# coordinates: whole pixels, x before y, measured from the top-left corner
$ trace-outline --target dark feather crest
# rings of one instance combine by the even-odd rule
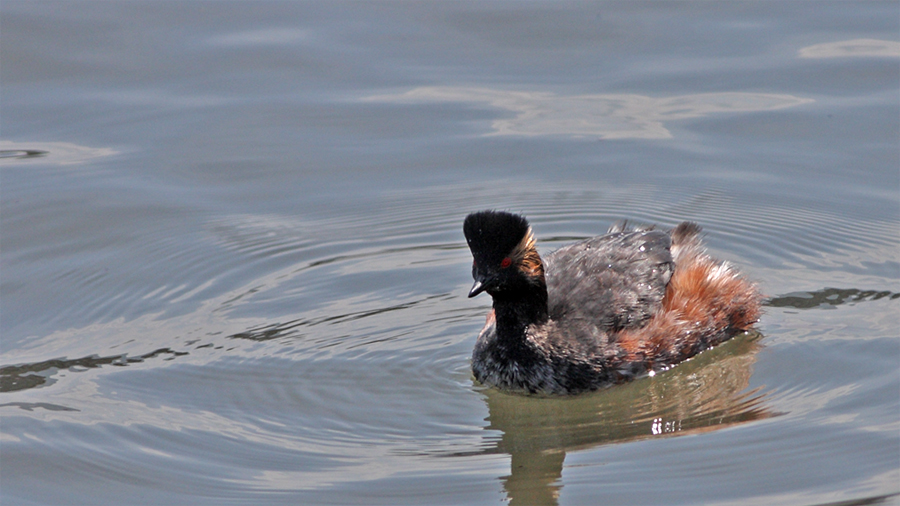
[[[463,231],[475,262],[486,267],[499,265],[502,259],[510,255],[529,232],[530,226],[524,217],[506,212],[489,210],[469,214],[464,221]]]

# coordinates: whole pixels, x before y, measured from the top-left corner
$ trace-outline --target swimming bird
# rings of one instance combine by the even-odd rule
[[[509,391],[550,394],[576,394],[663,371],[752,327],[759,317],[761,297],[755,285],[743,278],[734,268],[707,255],[701,243],[699,225],[685,221],[669,231],[646,227],[613,226],[607,234],[568,245],[540,258],[531,226],[522,215],[490,210],[468,214],[462,228],[474,260],[472,274],[475,281],[468,295],[473,297],[485,291],[493,298],[493,307],[476,341],[472,359],[473,374],[480,383]]]

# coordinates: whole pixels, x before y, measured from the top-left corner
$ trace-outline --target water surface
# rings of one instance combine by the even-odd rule
[[[900,98],[900,21],[896,2],[741,3],[379,2],[4,2],[0,5],[1,109],[0,132],[0,495],[4,504],[831,504],[897,503],[900,492]],[[473,383],[468,360],[490,300],[467,298],[471,261],[460,230],[465,213],[486,207],[527,213],[543,252],[600,233],[620,219],[669,227],[688,219],[703,225],[710,252],[738,266],[768,297],[759,328],[652,378],[571,398],[510,396]]]

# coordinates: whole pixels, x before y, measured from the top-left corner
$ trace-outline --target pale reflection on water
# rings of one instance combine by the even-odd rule
[[[403,93],[369,96],[368,101],[401,103],[430,102],[465,102],[482,104],[516,113],[515,117],[494,120],[491,126],[493,130],[489,135],[513,135],[530,136],[547,135],[588,136],[606,139],[672,139],[672,134],[663,123],[721,113],[772,111],[813,103],[813,99],[784,94],[731,92],[695,94],[665,97],[655,97],[631,94],[558,95],[550,92],[518,91],[473,87],[439,87],[420,87]]]
[[[868,58],[877,57],[900,58],[900,41],[894,41],[871,39],[856,39],[852,40],[824,43],[803,47],[799,52],[800,58],[826,58],[859,57]]]
[[[98,158],[116,155],[118,151],[109,147],[90,147],[68,142],[48,142],[44,141],[30,142],[16,142],[5,140],[0,140],[0,165],[12,165],[22,163],[26,160],[34,158],[40,158],[40,163],[62,165],[72,165],[85,163]]]

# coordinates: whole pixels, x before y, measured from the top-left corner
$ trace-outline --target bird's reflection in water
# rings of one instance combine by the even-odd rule
[[[763,404],[765,394],[758,389],[747,390],[761,336],[757,333],[745,333],[666,372],[589,394],[571,397],[541,397],[506,394],[493,389],[482,390],[489,408],[488,430],[501,432],[501,436],[488,452],[508,453],[511,457],[511,473],[502,479],[511,505],[555,505],[560,491],[563,464],[567,452],[586,449],[609,443],[709,431],[775,415]]]

